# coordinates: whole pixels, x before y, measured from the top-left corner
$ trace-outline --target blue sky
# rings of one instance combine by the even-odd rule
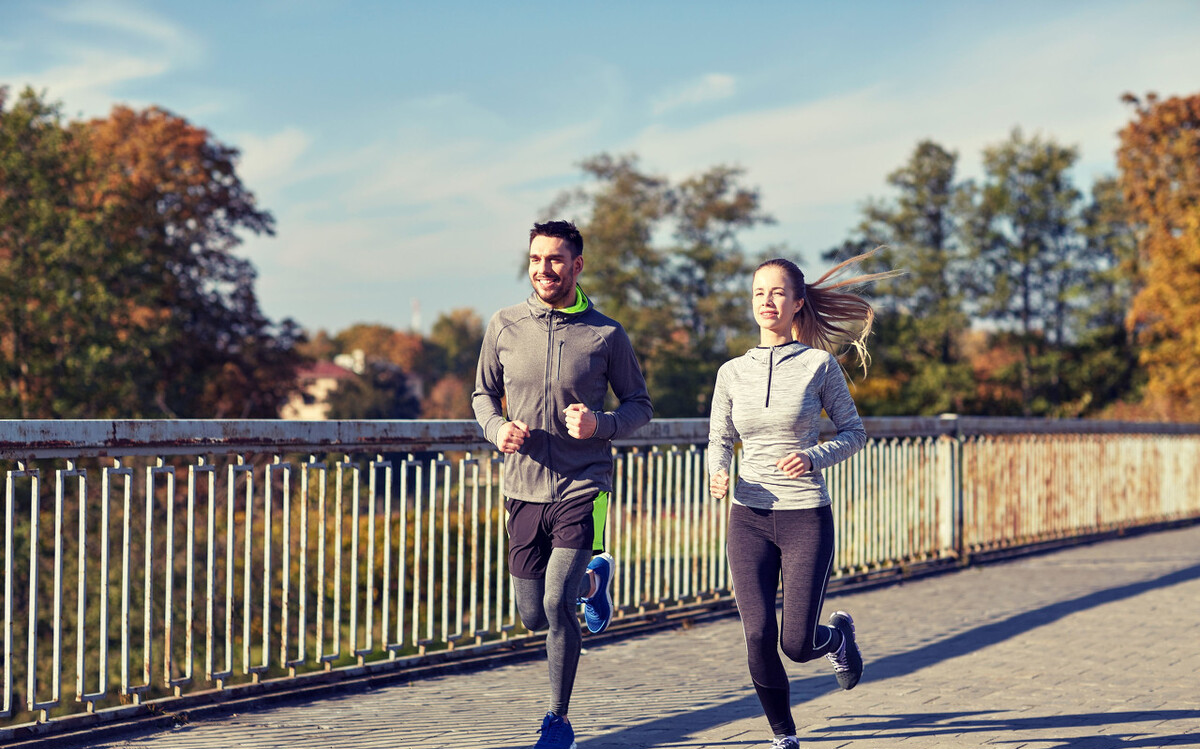
[[[846,238],[867,198],[887,196],[884,180],[925,137],[959,153],[963,174],[976,176],[980,152],[1018,127],[1079,147],[1078,186],[1115,169],[1116,133],[1131,115],[1121,93],[1184,95],[1200,92],[1200,2],[745,2],[388,2],[251,0],[191,2],[0,0],[0,85],[43,91],[73,118],[105,115],[114,104],[164,107],[211,131],[218,140],[242,149],[239,174],[277,221],[277,237],[248,237],[240,252],[256,264],[261,305],[271,318],[291,317],[308,329],[336,331],[358,321],[426,330],[439,313],[471,306],[483,317],[526,296],[529,284],[518,274],[530,224],[560,191],[582,184],[578,162],[599,153],[637,153],[645,170],[679,179],[719,164],[740,166],[778,223],[745,236],[747,251],[782,243],[819,272],[819,253]]]

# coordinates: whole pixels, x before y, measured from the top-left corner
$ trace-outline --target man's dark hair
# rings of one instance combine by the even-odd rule
[[[529,238],[530,244],[536,236],[543,236],[563,239],[574,257],[579,257],[583,252],[583,239],[581,233],[571,221],[549,221],[544,223],[535,223],[531,229]]]

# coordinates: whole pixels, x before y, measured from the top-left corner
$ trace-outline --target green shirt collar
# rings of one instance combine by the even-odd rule
[[[577,283],[576,287],[577,295],[576,303],[568,308],[564,308],[562,312],[570,314],[574,314],[586,310],[588,303],[588,299],[581,288]]]

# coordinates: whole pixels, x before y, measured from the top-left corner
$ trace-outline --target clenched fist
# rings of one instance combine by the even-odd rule
[[[497,445],[501,452],[508,454],[515,453],[520,449],[524,441],[529,435],[529,429],[525,423],[517,420],[507,422],[500,427],[497,436]]]
[[[724,499],[728,491],[729,479],[728,471],[722,470],[714,474],[710,478],[710,493],[712,497],[719,500]]]
[[[796,479],[810,471],[812,467],[811,462],[806,454],[793,452],[777,461],[776,467],[784,473],[789,479]]]
[[[564,409],[565,418],[568,434],[572,437],[578,439],[586,439],[591,437],[595,434],[597,426],[597,417],[586,405],[575,403]]]

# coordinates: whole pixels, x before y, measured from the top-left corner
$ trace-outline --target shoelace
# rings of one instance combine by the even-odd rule
[[[850,670],[849,660],[846,654],[847,647],[847,643],[844,637],[839,649],[835,652],[827,653],[825,657],[833,664],[835,672],[844,672]]]
[[[538,729],[538,733],[544,733],[547,738],[552,741],[556,741],[563,730],[565,725],[565,721],[553,721],[542,726],[542,727]]]

